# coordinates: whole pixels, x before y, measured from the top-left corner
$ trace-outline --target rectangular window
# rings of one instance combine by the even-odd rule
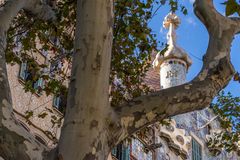
[[[54,108],[55,108],[63,114],[65,114],[65,112],[67,104],[67,96],[64,94],[56,94],[56,96],[55,94],[53,98],[53,102],[52,104]]]
[[[39,90],[39,89],[43,89],[44,85],[44,81],[43,78],[39,78],[34,84],[34,89]]]
[[[128,146],[126,147],[122,144],[120,144],[115,147],[114,148],[112,151],[112,154],[116,159],[121,160],[130,160],[130,147]]]
[[[22,80],[26,80],[27,76],[27,63],[26,62],[22,62],[20,68],[19,76]]]
[[[61,102],[60,96],[54,96],[53,101],[53,106],[58,109],[60,108],[60,100]]]
[[[45,82],[43,78],[39,78],[36,80],[34,79],[34,75],[35,77],[37,73],[33,73],[35,72],[32,70],[31,69],[31,63],[26,62],[22,62],[20,66],[19,77],[22,81],[27,82],[24,84],[28,84],[26,86],[28,87],[28,91],[30,91],[30,90],[35,93],[39,96],[40,96],[44,88]]]
[[[192,136],[192,160],[202,160],[202,147]]]
[[[117,155],[117,147],[114,147],[112,150],[112,154],[115,158]]]
[[[130,160],[130,149],[129,144],[126,148],[123,144],[122,147],[122,160]]]
[[[43,88],[44,90],[44,85],[45,83],[43,78],[40,78],[36,81],[33,80],[33,76],[31,72],[29,70],[29,66],[27,65],[30,65],[26,62],[22,62],[20,66],[19,77],[22,80],[26,82],[31,81],[31,87],[36,91],[38,92],[35,92],[39,95],[41,92]]]

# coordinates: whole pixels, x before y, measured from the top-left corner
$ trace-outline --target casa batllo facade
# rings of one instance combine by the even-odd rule
[[[138,132],[130,138],[126,140],[121,144],[114,148],[112,152],[112,159],[117,160],[239,160],[240,158],[236,153],[228,153],[220,148],[215,148],[207,145],[208,140],[214,137],[214,133],[221,131],[220,125],[214,114],[210,108],[202,110],[175,116],[171,118],[168,125],[163,125],[159,123],[156,123]],[[182,84],[186,82],[186,75],[188,70],[192,63],[192,61],[186,52],[178,46],[177,47],[175,30],[179,27],[180,23],[179,17],[173,13],[169,13],[165,18],[163,25],[165,28],[169,30],[167,35],[168,43],[168,49],[162,56],[159,52],[154,59],[152,64],[154,69],[149,70],[145,79],[146,84],[152,89],[155,90],[164,89]]]
[[[220,126],[217,120],[213,121],[205,127],[202,127],[215,116],[208,107],[207,109],[172,117],[168,125],[163,125],[159,123],[154,124],[145,128],[117,146],[112,151],[112,155],[108,160],[171,160],[236,160],[240,159],[235,153],[228,153],[218,148],[209,148],[206,144],[207,138],[211,137],[214,132],[221,130]],[[23,86],[31,75],[28,70],[28,62],[23,62],[19,65],[13,65],[9,64],[7,67],[13,102],[14,113],[19,123],[29,132],[35,136],[35,140],[51,148],[55,147],[60,136],[60,131],[63,121],[63,114],[61,108],[65,107],[66,103],[59,95],[47,95],[41,91],[46,82],[41,78],[32,84],[36,93],[26,92]],[[190,58],[184,50],[176,45],[176,37],[175,30],[179,26],[180,22],[179,18],[174,14],[171,13],[165,17],[164,26],[169,31],[167,35],[168,41],[168,49],[164,55],[157,54],[153,62],[153,68],[147,74],[145,80],[149,87],[155,90],[164,89],[185,83],[187,71],[192,62]],[[59,70],[71,73],[65,69],[69,69],[68,64],[63,61],[58,61],[53,64],[49,64],[49,60],[55,55],[49,51],[48,53],[36,53],[33,57],[38,64],[48,64],[49,68],[48,74],[52,70]],[[0,4],[4,4],[4,0],[0,0]],[[67,87],[68,83],[66,80],[65,84]]]

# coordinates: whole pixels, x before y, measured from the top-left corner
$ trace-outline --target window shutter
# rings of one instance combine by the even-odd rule
[[[27,75],[26,77],[27,73],[27,63],[26,62],[22,62],[20,67],[20,71],[19,76],[22,80],[26,80],[26,79]]]
[[[57,108],[58,110],[60,106],[60,96],[54,96],[53,102],[53,106]]]
[[[44,82],[43,78],[39,78],[34,84],[34,89],[36,89],[43,88],[44,84]]]
[[[36,89],[37,91],[38,87],[38,81],[34,82],[33,86],[35,90]]]
[[[192,160],[202,160],[202,148],[200,144],[193,138],[192,139]]]
[[[130,160],[130,149],[129,144],[126,148],[123,144],[122,147],[122,160]]]
[[[112,150],[112,155],[116,157],[117,155],[117,147],[114,147]]]
[[[38,81],[38,86],[42,88],[44,87],[44,82],[43,78],[39,78]]]

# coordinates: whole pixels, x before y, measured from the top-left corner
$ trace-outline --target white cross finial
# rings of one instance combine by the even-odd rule
[[[180,24],[180,20],[178,16],[177,15],[173,13],[169,13],[165,18],[163,24],[164,28],[169,29],[169,31],[167,35],[168,43],[168,45],[172,45],[175,46],[176,44],[176,36],[175,29],[177,29]]]

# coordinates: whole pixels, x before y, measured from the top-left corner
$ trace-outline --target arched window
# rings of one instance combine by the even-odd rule
[[[40,143],[46,146],[47,146],[47,144],[45,140],[41,137],[39,135],[35,135],[35,139]]]
[[[25,123],[24,123],[20,121],[18,121],[21,126],[27,131],[30,132],[30,130]]]

